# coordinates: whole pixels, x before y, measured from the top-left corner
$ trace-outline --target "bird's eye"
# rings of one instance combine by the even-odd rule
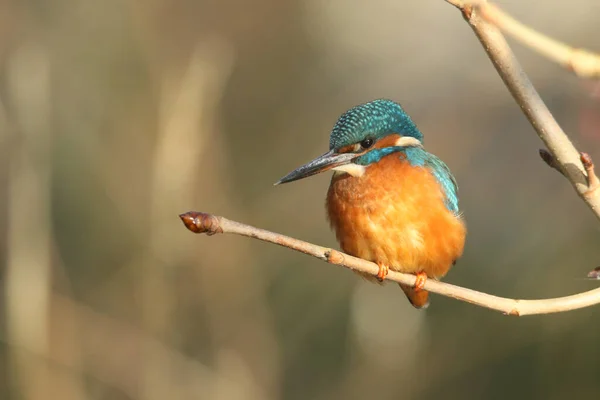
[[[369,148],[373,145],[374,141],[372,138],[367,138],[360,142],[360,146],[364,149],[368,149]]]

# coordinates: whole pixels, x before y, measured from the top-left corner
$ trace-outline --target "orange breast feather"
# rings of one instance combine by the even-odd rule
[[[345,174],[334,174],[327,196],[326,205],[329,219],[343,251],[358,257],[387,265],[392,270],[409,273],[425,272],[430,278],[441,278],[461,255],[464,247],[466,228],[461,218],[445,208],[443,191],[434,176],[425,168],[412,166],[396,152],[368,166],[363,176],[355,177]]]

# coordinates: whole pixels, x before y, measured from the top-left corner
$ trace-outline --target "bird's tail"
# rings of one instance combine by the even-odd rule
[[[412,286],[402,285],[404,284],[399,284],[402,289],[406,295],[409,301],[415,308],[420,309],[426,309],[429,305],[429,292],[425,290],[415,290]]]

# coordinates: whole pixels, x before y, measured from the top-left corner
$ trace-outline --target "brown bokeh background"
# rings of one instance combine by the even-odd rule
[[[427,148],[447,162],[459,180],[461,205],[470,230],[464,256],[446,281],[503,296],[529,298],[562,296],[594,288],[598,283],[582,279],[600,262],[598,223],[564,178],[541,162],[536,153],[541,144],[458,11],[441,0],[410,2],[394,0],[255,0],[251,1],[129,0],[1,0],[0,5],[0,257],[2,288],[0,323],[0,399],[262,399],[527,399],[598,398],[600,390],[599,308],[591,308],[559,315],[512,318],[435,295],[427,312],[414,311],[395,284],[379,288],[344,270],[288,250],[237,236],[195,236],[184,228],[176,215],[187,210],[207,211],[327,246],[337,246],[326,221],[323,203],[329,177],[324,175],[280,187],[271,186],[281,176],[327,149],[329,130],[340,113],[356,104],[384,96],[401,102],[425,134]],[[516,54],[555,116],[579,148],[600,160],[600,85],[578,78],[513,42]],[[537,2],[501,1],[501,6],[537,29],[579,47],[600,50],[598,23],[600,3],[590,0]]]

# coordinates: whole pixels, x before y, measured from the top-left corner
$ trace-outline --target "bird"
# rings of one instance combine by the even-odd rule
[[[334,125],[329,137],[329,151],[284,176],[275,185],[296,181],[325,171],[334,170],[325,201],[327,215],[341,248],[345,253],[376,263],[379,269],[377,275],[357,272],[368,280],[383,283],[390,270],[417,275],[415,285],[400,285],[410,303],[419,310],[429,307],[429,293],[423,288],[427,279],[441,280],[462,255],[466,238],[466,224],[458,205],[458,185],[447,164],[423,148],[423,134],[398,102],[386,99],[377,99],[354,107],[343,113]]]

